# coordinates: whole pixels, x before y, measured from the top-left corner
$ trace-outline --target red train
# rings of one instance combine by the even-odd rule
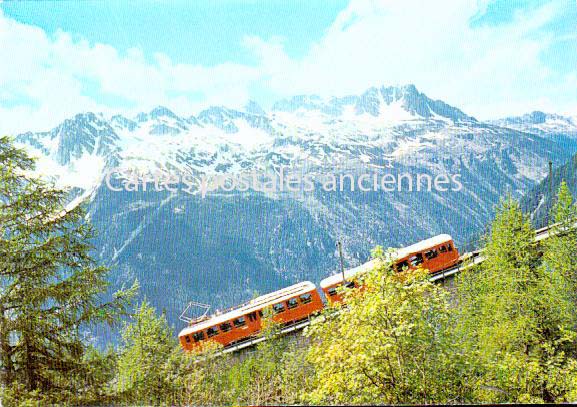
[[[420,267],[429,271],[429,273],[435,273],[452,267],[458,263],[460,259],[459,254],[450,235],[446,234],[441,234],[404,248],[399,249],[392,253],[393,266],[397,272],[401,272],[405,269],[412,269]],[[341,301],[342,299],[338,292],[337,288],[343,284],[343,275],[340,273],[328,277],[321,281],[320,286],[325,296],[329,302]],[[371,270],[377,265],[378,260],[373,260],[358,267],[351,269],[345,271],[345,278],[348,284],[358,285],[355,281],[355,276]]]
[[[293,323],[306,319],[311,315],[321,310],[324,305],[315,285],[310,282],[302,282],[259,297],[226,312],[214,315],[201,321],[197,321],[179,333],[179,339],[182,347],[186,350],[191,350],[201,342],[209,339],[217,342],[225,346],[233,345],[249,337],[257,335],[261,330],[263,314],[266,307],[270,307],[273,315],[273,320],[283,324]]]
[[[292,286],[261,296],[233,309],[194,321],[179,333],[179,340],[184,350],[192,350],[204,341],[211,340],[219,343],[226,347],[258,335],[261,330],[264,310],[268,308],[272,311],[273,320],[283,324],[292,324],[306,319],[323,309],[324,304],[314,284],[310,282],[302,282]],[[451,237],[445,233],[392,252],[393,267],[398,272],[419,267],[426,269],[432,274],[452,267],[460,261],[459,253]],[[321,289],[329,302],[342,301],[337,289],[343,284],[343,275],[339,273],[326,278],[320,282]],[[373,260],[358,267],[344,271],[346,283],[358,287],[355,277],[374,268],[379,260]]]

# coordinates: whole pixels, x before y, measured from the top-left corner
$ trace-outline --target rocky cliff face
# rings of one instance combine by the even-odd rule
[[[138,277],[147,298],[174,321],[187,300],[193,299],[221,307],[248,299],[256,291],[263,293],[303,279],[316,282],[337,270],[335,241],[343,240],[347,267],[365,260],[374,245],[401,246],[440,233],[451,233],[461,246],[486,226],[497,200],[507,192],[519,197],[544,177],[548,160],[565,161],[577,150],[577,143],[568,127],[546,127],[547,119],[571,123],[571,119],[539,114],[484,123],[441,101],[433,100],[411,86],[371,88],[360,95],[326,99],[309,94],[277,102],[269,112],[252,102],[243,111],[213,106],[193,116],[180,117],[163,106],[130,118],[117,115],[110,118],[91,113],[79,114],[49,132],[19,134],[17,141],[39,157],[38,172],[88,198],[90,217],[100,232],[95,244],[97,256],[111,267],[115,286]],[[211,190],[203,198],[197,186],[174,191],[112,191],[106,184],[106,175],[112,168],[148,172],[162,171],[199,177],[236,176],[254,171],[260,176],[274,178],[283,169],[311,176],[314,189],[293,191]],[[408,173],[399,190],[371,189],[372,177],[364,184],[370,191],[361,191],[358,183],[352,191],[348,175],[357,180],[362,175],[399,178]],[[429,178],[458,175],[461,190],[428,189]],[[323,188],[331,174],[337,179],[344,175],[343,189],[334,191]],[[113,186],[120,186],[120,179],[112,177]]]

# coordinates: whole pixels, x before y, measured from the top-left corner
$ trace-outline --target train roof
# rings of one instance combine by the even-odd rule
[[[316,289],[316,285],[309,281],[305,281],[258,297],[247,302],[237,307],[222,313],[217,313],[208,318],[181,330],[179,336],[187,335],[234,319],[264,308],[270,305],[287,300],[295,296],[310,292]]]
[[[351,269],[345,270],[344,274],[346,279],[350,279],[357,275],[371,270],[376,267],[379,263],[379,259],[374,259],[357,267]],[[342,274],[338,273],[330,276],[324,279],[320,283],[320,287],[323,289],[340,283],[343,281]]]
[[[452,240],[451,236],[447,234],[442,234],[423,240],[412,245],[404,248],[398,249],[396,253],[396,258],[403,258],[413,253],[421,252],[431,247],[439,245],[448,242]]]
[[[421,252],[431,247],[451,241],[452,237],[447,234],[441,234],[421,241],[409,246],[395,250],[390,256],[390,260],[401,259],[411,254]],[[372,260],[352,269],[345,270],[345,278],[350,279],[357,275],[371,270],[378,266],[380,260],[376,259]],[[338,273],[323,279],[320,283],[320,287],[323,289],[341,283],[343,280],[342,274]]]

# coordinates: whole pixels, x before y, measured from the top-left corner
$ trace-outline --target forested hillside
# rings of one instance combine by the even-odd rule
[[[282,99],[265,109],[253,103],[247,107],[212,106],[194,114],[178,115],[164,106],[128,116],[110,116],[92,112],[79,113],[42,132],[28,132],[16,135],[16,143],[38,158],[38,173],[86,198],[88,215],[99,232],[94,241],[94,257],[102,264],[111,268],[110,281],[116,289],[137,277],[141,286],[141,299],[145,296],[156,309],[165,309],[170,325],[180,326],[177,317],[190,300],[211,304],[213,310],[226,308],[247,300],[255,290],[263,294],[303,280],[318,281],[338,270],[335,241],[342,240],[345,265],[350,268],[366,261],[374,245],[401,247],[430,236],[448,232],[461,248],[485,228],[502,194],[511,193],[517,198],[545,177],[548,160],[568,160],[577,150],[577,127],[571,118],[542,114],[493,122],[479,121],[457,107],[428,96],[413,85],[372,87],[353,95],[329,97],[302,95]],[[202,195],[197,184],[180,183],[174,191],[148,189],[113,191],[106,183],[106,174],[115,169],[151,175],[159,171],[176,176],[225,176],[233,178],[254,171],[264,178],[277,176],[283,170],[314,176],[314,191],[214,190]],[[361,191],[359,186],[343,180],[341,189],[326,191],[321,184],[330,176],[359,178],[363,175],[398,178],[403,174],[413,175],[411,191],[403,180],[404,187]],[[427,181],[417,183],[416,177],[458,176],[463,188],[458,190],[427,189]],[[112,173],[113,183],[118,188],[120,174]]]
[[[543,180],[523,196],[521,203],[523,211],[529,214],[535,226],[540,227],[545,226],[550,219],[548,218],[549,211],[554,201],[555,193],[564,181],[568,188],[574,196],[577,192],[577,154],[565,162],[558,166],[553,166],[552,177],[549,175]]]
[[[201,352],[182,353],[165,318],[146,301],[130,305],[138,286],[107,296],[106,269],[98,265],[88,253],[93,232],[80,208],[63,212],[64,194],[21,172],[34,164],[6,139],[0,139],[0,274],[2,285],[0,295],[0,336],[2,377],[2,405],[90,404],[99,405],[348,404],[558,402],[577,401],[577,258],[573,252],[577,244],[577,231],[569,228],[577,214],[571,193],[565,183],[561,184],[550,217],[557,223],[550,238],[537,248],[534,229],[518,203],[510,197],[503,197],[484,243],[486,261],[460,275],[451,290],[429,282],[426,271],[419,270],[396,274],[387,263],[363,276],[365,289],[344,292],[346,306],[327,307],[301,338],[278,337],[278,327],[270,321],[262,333],[270,338],[244,357],[218,354],[218,347],[209,343]],[[89,327],[107,322],[121,333],[120,345],[102,350],[92,348],[84,335]],[[383,257],[383,249],[377,247],[372,256]]]

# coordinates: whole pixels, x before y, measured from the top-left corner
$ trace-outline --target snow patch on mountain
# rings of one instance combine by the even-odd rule
[[[102,184],[104,178],[112,169],[129,170],[152,174],[158,171],[189,174],[236,174],[254,169],[265,172],[280,166],[301,166],[314,173],[325,173],[330,170],[341,171],[347,168],[388,168],[392,161],[396,167],[414,171],[425,171],[435,174],[466,169],[473,171],[475,166],[493,163],[502,168],[503,173],[521,182],[539,180],[546,169],[539,149],[550,153],[555,147],[540,136],[561,129],[577,129],[574,121],[566,117],[536,112],[520,117],[484,123],[441,101],[431,99],[411,85],[399,87],[370,88],[360,95],[326,98],[313,95],[298,96],[277,102],[268,114],[254,102],[249,103],[244,111],[214,106],[188,117],[181,117],[161,106],[131,118],[117,115],[107,118],[100,114],[86,113],[77,115],[48,132],[20,134],[15,139],[38,158],[37,173],[53,178],[60,187],[71,187],[90,192]]]
[[[564,116],[558,114],[546,113],[539,111],[535,111],[521,116],[509,117],[493,121],[492,123],[500,126],[533,133],[542,134],[552,134],[556,135],[560,134],[571,135],[577,138],[577,117]]]

